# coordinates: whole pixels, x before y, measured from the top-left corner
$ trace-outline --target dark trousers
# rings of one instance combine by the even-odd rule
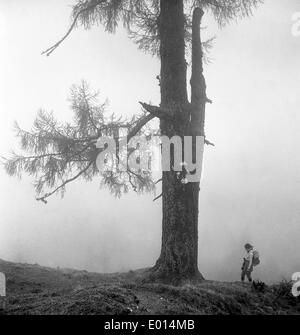
[[[241,279],[243,282],[245,279],[245,275],[250,283],[251,281],[252,283],[252,278],[251,274],[253,270],[253,265],[251,265],[250,269],[248,269],[249,263],[249,261],[245,260],[244,261],[242,266]]]

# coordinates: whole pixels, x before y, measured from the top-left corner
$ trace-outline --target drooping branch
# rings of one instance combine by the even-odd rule
[[[102,185],[106,185],[114,195],[120,196],[122,192],[127,192],[130,185],[137,193],[150,192],[155,188],[150,171],[128,171],[119,169],[109,174],[99,170],[96,165],[92,166],[100,152],[96,144],[100,136],[112,136],[117,143],[126,137],[128,142],[140,132],[147,123],[156,116],[144,112],[139,116],[135,116],[128,120],[113,114],[107,117],[105,113],[106,103],[99,105],[97,101],[97,94],[91,91],[86,83],[82,82],[80,86],[74,86],[71,91],[70,101],[74,117],[72,123],[63,123],[58,121],[53,114],[41,110],[38,114],[30,131],[23,130],[16,123],[15,128],[17,137],[20,141],[21,150],[27,152],[27,155],[12,153],[11,157],[2,159],[1,163],[9,175],[21,177],[24,172],[34,177],[34,185],[38,200],[44,201],[59,190],[64,191],[66,185],[81,176],[87,180],[99,175],[102,181]],[[128,129],[127,136],[121,134],[120,129]],[[117,144],[116,156],[118,160],[120,152]],[[72,177],[75,171],[80,171],[76,175]],[[124,154],[131,154],[128,149]],[[85,174],[89,166],[90,170]]]
[[[91,161],[86,167],[74,176],[73,177],[68,179],[61,184],[59,186],[49,193],[47,193],[43,196],[35,199],[38,201],[43,201],[46,205],[47,203],[46,199],[57,192],[58,191],[63,188],[69,183],[77,179],[89,169],[94,162],[95,161]]]
[[[50,56],[51,53],[55,51],[55,49],[59,47],[59,46],[71,33],[75,27],[80,16],[80,15],[89,10],[92,10],[102,3],[106,2],[106,0],[99,0],[93,2],[88,6],[78,11],[78,12],[75,16],[70,27],[67,32],[60,40],[50,47],[42,52],[41,55],[47,54],[46,55],[46,56]]]
[[[194,6],[202,6],[207,9],[211,12],[218,23],[221,27],[233,20],[240,18],[251,16],[253,13],[253,9],[257,8],[259,4],[263,3],[265,0],[232,0],[228,1],[220,0],[193,0]]]
[[[129,36],[141,49],[154,55],[159,55],[160,36],[159,31],[159,25],[160,11],[159,0],[77,0],[72,13],[73,19],[70,27],[62,38],[56,43],[41,53],[48,56],[66,40],[79,22],[87,29],[95,25],[101,24],[105,27],[106,31],[114,32],[118,24],[122,22],[124,27],[127,29]],[[191,24],[190,13],[196,7],[201,7],[207,11],[212,13],[217,22],[221,26],[235,19],[251,15],[254,8],[264,1],[262,0],[185,0],[186,15],[185,20],[185,40],[188,46],[191,39]],[[203,44],[205,51],[205,41]]]

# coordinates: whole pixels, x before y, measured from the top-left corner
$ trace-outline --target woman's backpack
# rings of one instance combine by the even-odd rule
[[[256,265],[260,264],[259,253],[257,250],[253,250],[253,257],[252,262],[253,266],[258,266]]]

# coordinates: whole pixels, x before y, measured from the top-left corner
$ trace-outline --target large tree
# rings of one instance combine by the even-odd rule
[[[72,10],[72,25],[63,38],[43,53],[49,56],[68,36],[76,26],[82,25],[87,29],[96,24],[102,24],[108,32],[114,32],[121,21],[129,34],[142,50],[158,55],[161,62],[161,71],[159,78],[161,97],[160,106],[152,106],[142,102],[143,114],[128,121],[114,117],[106,118],[104,113],[105,105],[96,104],[96,94],[91,93],[84,82],[79,86],[72,89],[71,100],[75,118],[75,124],[60,124],[52,115],[41,110],[30,132],[26,132],[16,125],[17,133],[21,140],[21,148],[32,153],[28,156],[14,154],[4,162],[7,172],[13,176],[24,171],[36,177],[36,190],[39,195],[37,199],[46,202],[50,196],[60,190],[64,191],[66,184],[80,177],[89,180],[100,173],[104,184],[116,195],[120,195],[131,187],[138,192],[148,191],[154,188],[151,173],[130,170],[113,172],[99,172],[96,165],[96,160],[99,150],[95,144],[98,137],[104,134],[120,139],[120,129],[124,128],[128,129],[128,139],[141,132],[144,126],[154,118],[160,119],[160,134],[170,138],[174,136],[193,136],[193,157],[196,155],[196,136],[203,136],[207,145],[211,143],[205,138],[205,109],[207,103],[211,103],[206,94],[206,85],[203,73],[203,51],[210,41],[201,41],[200,27],[203,14],[212,15],[221,27],[233,20],[251,15],[253,9],[263,0],[78,0]],[[183,183],[175,170],[162,172],[162,239],[161,254],[154,267],[149,270],[149,277],[155,280],[179,281],[183,279],[204,279],[198,269],[198,228],[199,182]],[[192,74],[190,79],[191,97],[189,102],[187,79],[187,55],[191,55]],[[171,150],[171,161],[174,162],[174,150]],[[183,167],[182,178],[187,171]],[[43,193],[47,187],[51,190]]]

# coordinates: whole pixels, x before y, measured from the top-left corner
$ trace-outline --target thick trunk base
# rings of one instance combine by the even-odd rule
[[[148,269],[144,272],[143,277],[141,281],[143,283],[160,283],[164,284],[177,286],[187,284],[187,283],[192,284],[196,284],[205,280],[201,273],[197,270],[189,273],[182,274],[171,272],[167,268],[162,265],[157,266],[157,264],[153,267]]]

